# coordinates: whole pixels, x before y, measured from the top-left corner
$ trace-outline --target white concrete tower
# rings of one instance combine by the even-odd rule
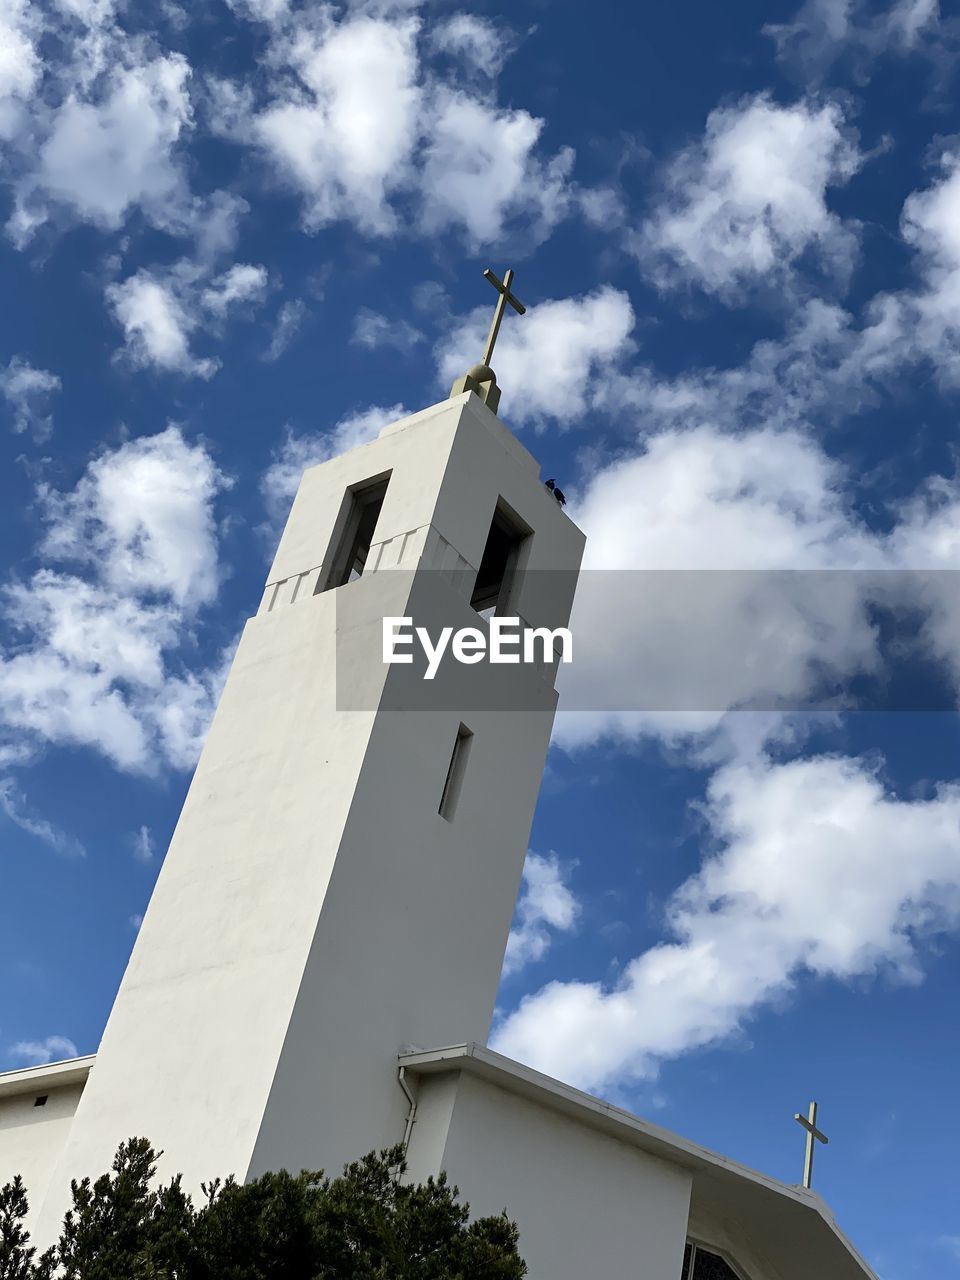
[[[486,1039],[556,704],[555,665],[470,667],[447,661],[432,683],[415,667],[386,666],[382,659],[382,618],[406,614],[431,629],[487,625],[477,611],[521,616],[528,625],[557,628],[568,620],[584,539],[540,480],[537,463],[473,389],[383,429],[378,439],[304,473],[257,615],[249,620],[40,1217],[39,1241],[55,1237],[72,1178],[105,1171],[120,1140],[141,1134],[165,1152],[160,1175],[182,1171],[189,1190],[217,1174],[246,1178],[276,1167],[329,1169],[402,1138],[407,1103],[396,1079],[398,1051]]]

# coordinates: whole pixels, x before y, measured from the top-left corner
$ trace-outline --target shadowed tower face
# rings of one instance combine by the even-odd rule
[[[396,1079],[398,1050],[486,1039],[555,709],[554,665],[471,668],[449,661],[431,683],[414,667],[387,666],[382,657],[383,617],[411,616],[430,628],[480,626],[491,609],[551,629],[567,624],[584,539],[544,487],[534,460],[475,393],[467,392],[386,428],[375,441],[304,473],[258,612],[246,625],[223,695],[41,1215],[38,1239],[54,1237],[72,1178],[103,1171],[121,1139],[142,1134],[165,1152],[160,1175],[183,1171],[188,1189],[215,1175],[251,1176],[276,1167],[338,1169],[346,1160],[401,1139],[407,1103]]]

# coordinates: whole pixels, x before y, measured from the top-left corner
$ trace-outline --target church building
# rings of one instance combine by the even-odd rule
[[[485,1048],[557,702],[558,631],[569,619],[585,539],[541,478],[538,463],[498,416],[499,389],[488,364],[505,302],[514,303],[507,274],[484,360],[456,384],[449,399],[387,426],[376,439],[304,473],[257,611],[248,621],[96,1056],[0,1074],[0,1185],[21,1172],[32,1197],[30,1227],[41,1247],[57,1238],[73,1178],[105,1172],[120,1141],[140,1134],[161,1150],[160,1177],[181,1173],[190,1192],[213,1177],[321,1167],[331,1174],[368,1151],[404,1142],[413,1180],[446,1170],[476,1216],[508,1209],[532,1280],[862,1280],[873,1275],[815,1192],[767,1177]],[[385,619],[410,618],[429,632],[489,628],[491,617],[512,617],[543,641],[537,660],[506,664],[444,660],[429,681],[419,652],[411,663],[385,662]]]

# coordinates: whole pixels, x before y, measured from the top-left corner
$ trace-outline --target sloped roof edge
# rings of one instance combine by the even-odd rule
[[[412,1075],[428,1075],[460,1070],[558,1111],[690,1171],[715,1188],[735,1185],[760,1209],[767,1213],[776,1203],[778,1216],[813,1225],[812,1219],[823,1226],[844,1255],[843,1279],[878,1280],[876,1275],[839,1228],[826,1202],[814,1191],[787,1184],[734,1161],[615,1106],[477,1044],[469,1043],[428,1050],[413,1050],[400,1054],[398,1061]]]

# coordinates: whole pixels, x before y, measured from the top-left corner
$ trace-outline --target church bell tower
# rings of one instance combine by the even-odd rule
[[[188,1191],[215,1175],[248,1178],[280,1167],[341,1169],[342,1163],[401,1140],[408,1103],[397,1081],[399,1051],[486,1040],[556,706],[556,658],[501,666],[445,661],[431,681],[414,646],[412,665],[384,662],[383,618],[409,617],[434,635],[443,627],[489,629],[491,612],[551,631],[568,623],[584,539],[541,480],[537,463],[497,416],[488,355],[450,399],[385,427],[377,439],[304,473],[256,615],[247,624],[47,1198],[38,1237],[54,1236],[72,1178],[106,1170],[119,1141],[141,1134],[162,1150],[161,1177],[181,1171]]]

